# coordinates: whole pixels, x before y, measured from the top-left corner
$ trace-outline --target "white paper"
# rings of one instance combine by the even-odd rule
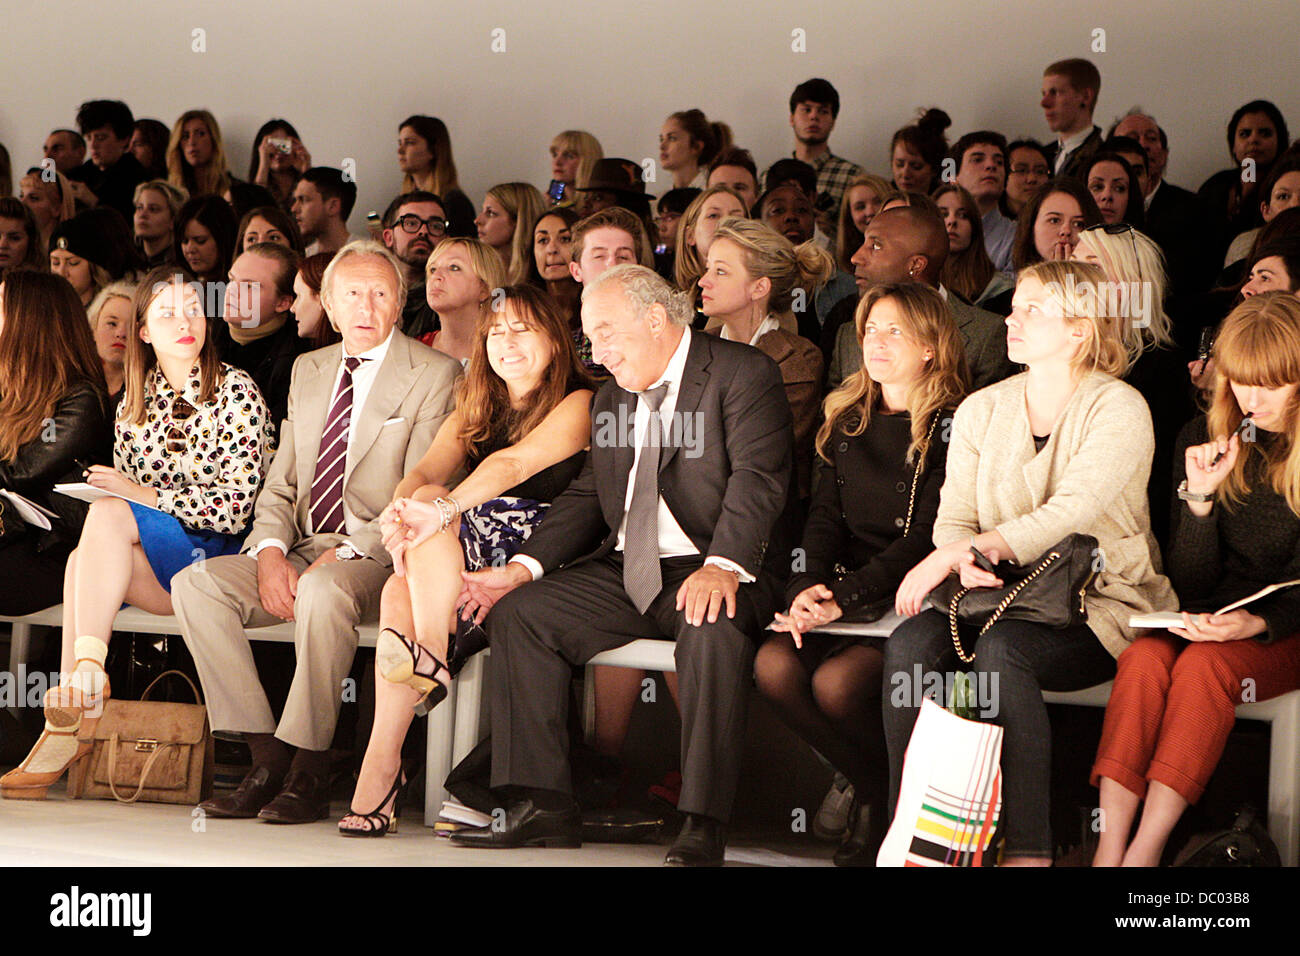
[[[1181,612],[1157,612],[1145,614],[1131,615],[1128,626],[1138,628],[1165,629],[1184,626]],[[1300,584],[1300,578],[1270,585],[1220,609],[1213,614],[1221,615],[1242,607],[1280,590]]]
[[[134,500],[118,493],[95,487],[85,482],[54,484],[53,491],[90,503],[106,497],[114,497],[130,501]],[[153,507],[145,505],[143,507]]]
[[[51,530],[50,518],[58,517],[55,513],[24,497],[6,489],[0,489],[0,496],[11,502],[17,512],[24,522],[46,531]]]

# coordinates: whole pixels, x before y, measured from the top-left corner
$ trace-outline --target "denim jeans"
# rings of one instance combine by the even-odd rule
[[[904,678],[911,683],[918,663],[922,673],[974,672],[977,687],[996,690],[996,715],[988,718],[1005,729],[1000,762],[1003,773],[1003,832],[1006,855],[1052,857],[1053,847],[1050,830],[1051,727],[1041,691],[1075,691],[1113,679],[1117,663],[1085,624],[1061,629],[1031,622],[1002,620],[974,643],[975,662],[962,664],[952,644],[947,615],[930,608],[902,623],[885,642],[883,718],[890,768],[889,808],[895,808],[901,783],[904,757],[921,703],[919,695],[901,696],[892,692]],[[963,633],[964,647],[969,654],[971,634]]]

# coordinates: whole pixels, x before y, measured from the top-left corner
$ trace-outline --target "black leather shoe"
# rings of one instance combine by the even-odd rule
[[[855,800],[850,812],[849,826],[846,838],[834,854],[833,861],[836,866],[849,867],[873,867],[886,833],[883,814],[877,805],[860,803]]]
[[[719,867],[724,865],[726,838],[725,827],[721,822],[706,816],[695,814],[688,814],[681,831],[666,855],[664,866]]]
[[[275,798],[265,805],[258,814],[258,818],[274,823],[292,824],[316,822],[329,814],[329,780],[306,772],[291,770],[285,780],[284,787]]]
[[[283,782],[282,778],[272,777],[268,768],[259,766],[251,770],[233,793],[219,797],[215,797],[201,803],[198,808],[208,816],[220,818],[255,818],[280,790]]]
[[[540,846],[554,848],[577,848],[581,846],[581,816],[576,802],[561,811],[540,810],[531,799],[512,801],[505,809],[505,817],[502,823],[495,822],[486,827],[452,833],[449,839],[453,845],[488,848],[515,848],[527,846]]]

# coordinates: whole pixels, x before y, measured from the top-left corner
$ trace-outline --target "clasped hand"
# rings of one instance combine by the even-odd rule
[[[796,647],[802,647],[802,636],[806,632],[834,621],[843,616],[843,612],[829,588],[822,584],[817,584],[805,589],[795,597],[786,613],[777,612],[772,626],[772,630],[790,633]]]
[[[444,513],[437,505],[409,498],[397,498],[387,506],[380,516],[380,527],[383,543],[393,560],[394,573],[400,576],[405,574],[404,556],[407,551],[450,526],[444,526]]]

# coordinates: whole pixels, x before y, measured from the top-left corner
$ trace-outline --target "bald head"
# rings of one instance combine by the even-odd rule
[[[941,269],[948,255],[948,238],[942,219],[929,210],[918,206],[903,206],[880,211],[868,225],[862,246],[852,259],[860,289],[875,283],[917,281],[938,287]]]

